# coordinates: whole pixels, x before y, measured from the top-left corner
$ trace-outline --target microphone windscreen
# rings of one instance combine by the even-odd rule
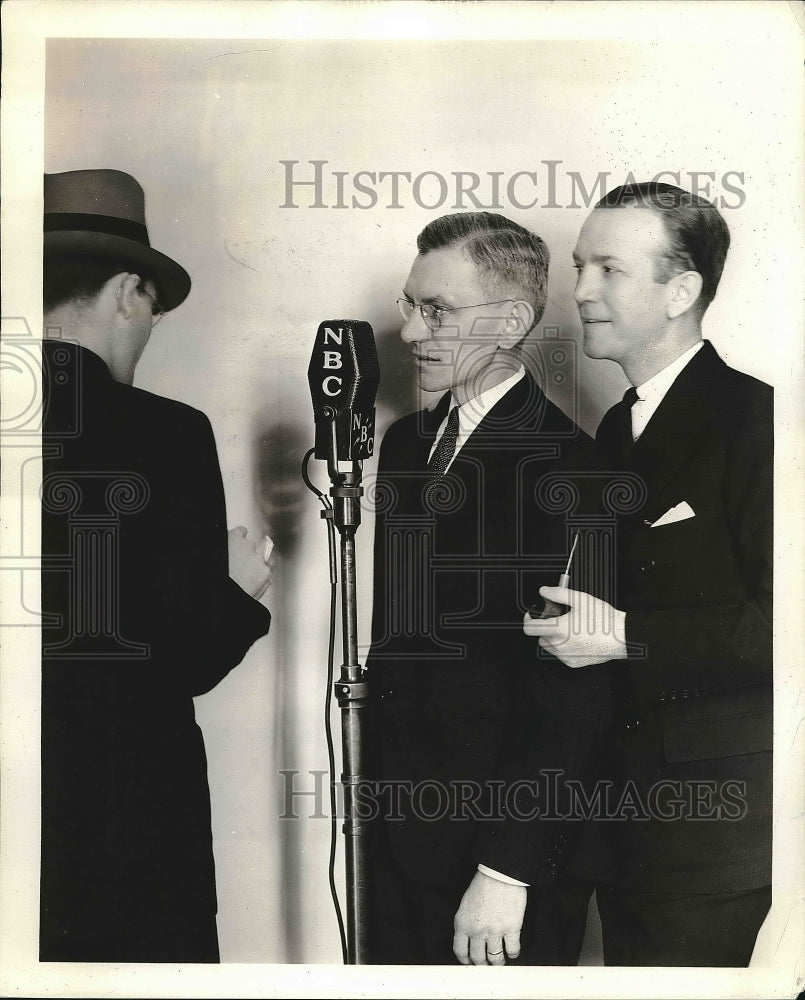
[[[346,461],[371,457],[374,440],[374,404],[379,384],[379,363],[372,327],[368,322],[357,320],[331,320],[320,323],[315,339],[308,371],[308,377],[316,424],[315,458],[327,459],[332,422],[336,424],[338,460]]]

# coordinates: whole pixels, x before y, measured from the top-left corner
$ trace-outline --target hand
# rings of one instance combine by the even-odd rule
[[[527,635],[538,636],[539,645],[554,655],[569,667],[578,668],[627,657],[625,630],[626,613],[591,595],[561,587],[540,587],[541,596],[557,603],[569,606],[570,611],[562,616],[542,619],[532,619],[528,613],[524,616],[524,631]]]
[[[270,556],[273,545],[266,535],[255,541],[249,538],[246,527],[241,525],[228,531],[229,575],[242,589],[256,600],[261,598],[270,585],[272,571],[276,563]]]
[[[464,894],[454,920],[454,930],[453,951],[459,962],[465,965],[504,965],[506,957],[512,959],[517,958],[520,952],[520,932],[526,907],[527,891],[525,887],[503,882],[478,871]]]

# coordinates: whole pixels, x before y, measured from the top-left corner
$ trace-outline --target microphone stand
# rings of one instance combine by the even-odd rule
[[[362,710],[367,703],[368,685],[357,657],[357,619],[355,533],[361,520],[360,499],[364,492],[361,484],[362,472],[360,460],[353,460],[351,472],[340,472],[337,455],[336,411],[326,406],[323,413],[330,422],[327,464],[331,482],[330,495],[333,499],[333,511],[327,513],[332,517],[340,535],[341,588],[341,611],[344,660],[339,678],[333,687],[341,711],[342,733],[342,781],[344,792],[344,823],[347,896],[347,944],[348,964],[367,964],[367,927],[366,828],[356,811],[356,797],[362,779],[363,763],[363,723]]]

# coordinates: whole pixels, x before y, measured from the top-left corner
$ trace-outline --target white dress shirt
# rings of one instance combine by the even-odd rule
[[[525,368],[521,365],[514,374],[491,388],[487,389],[458,407],[459,425],[454,453],[448,468],[469,437],[489,412],[511,388],[525,376]],[[445,430],[450,411],[457,405],[455,398],[451,392],[450,404],[446,415],[439,427],[432,447],[429,453],[428,460],[432,456]]]
[[[635,387],[638,397],[631,410],[632,432],[633,441],[637,441],[673,383],[686,366],[703,345],[701,340],[651,378],[641,385]]]

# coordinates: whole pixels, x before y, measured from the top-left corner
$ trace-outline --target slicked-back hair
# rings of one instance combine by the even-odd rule
[[[614,189],[596,204],[595,208],[637,207],[653,210],[662,218],[668,244],[655,265],[655,279],[662,284],[684,271],[696,271],[701,275],[703,283],[701,293],[696,304],[699,316],[703,314],[715,296],[721,277],[730,243],[730,233],[726,222],[716,206],[700,196],[663,182],[643,182],[623,185]]]
[[[47,255],[43,259],[43,306],[45,313],[65,303],[87,304],[94,300],[108,281],[117,274],[125,272],[140,275],[142,285],[149,280],[157,287],[152,276],[143,272],[141,267],[121,259],[88,255]]]
[[[513,292],[516,298],[529,302],[534,310],[534,325],[542,318],[547,300],[547,285],[550,254],[546,245],[540,237],[501,215],[485,212],[470,212],[445,215],[429,223],[417,237],[418,251],[423,255],[438,249],[460,245],[470,260],[475,264],[490,295],[502,297],[505,292]]]

